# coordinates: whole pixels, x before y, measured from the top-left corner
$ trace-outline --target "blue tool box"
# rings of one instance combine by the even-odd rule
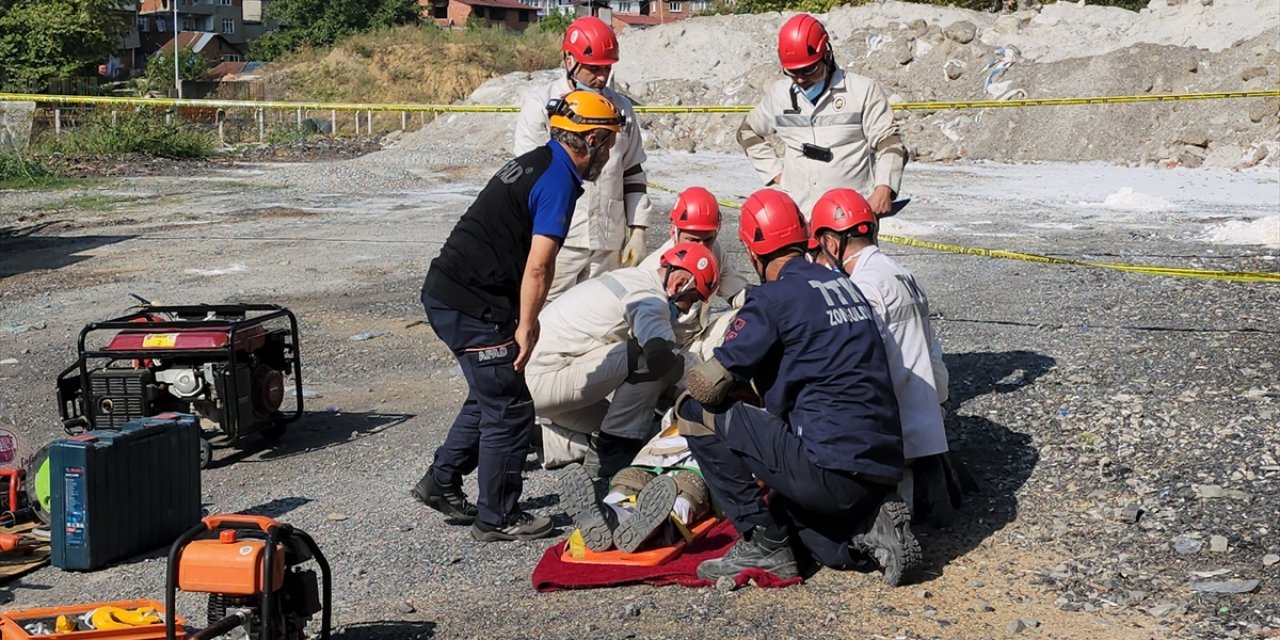
[[[197,417],[186,414],[166,414],[129,421],[116,430],[96,430],[51,443],[49,475],[51,502],[51,563],[65,570],[91,571],[118,560],[165,546],[199,522],[201,516],[200,431]]]

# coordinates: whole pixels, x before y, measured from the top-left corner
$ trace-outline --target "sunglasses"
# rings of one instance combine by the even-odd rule
[[[808,66],[797,69],[783,69],[784,75],[794,78],[799,77],[806,77],[814,75],[822,66],[824,61],[820,59],[816,62]]]

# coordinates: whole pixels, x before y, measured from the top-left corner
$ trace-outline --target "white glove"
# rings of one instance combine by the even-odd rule
[[[641,261],[645,254],[646,249],[644,237],[645,227],[632,227],[627,240],[621,252],[620,262],[625,266],[635,266]]]

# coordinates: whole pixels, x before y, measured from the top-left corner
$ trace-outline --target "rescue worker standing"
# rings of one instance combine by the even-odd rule
[[[582,181],[596,177],[608,159],[616,137],[626,118],[601,94],[578,90],[546,105],[552,139],[545,144],[506,163],[492,178],[454,228],[430,267],[421,292],[422,302],[434,332],[456,356],[470,391],[442,446],[435,452],[433,464],[411,492],[417,499],[459,525],[472,523],[472,537],[481,541],[528,540],[552,534],[551,520],[519,510],[523,464],[534,426],[534,409],[523,371],[541,334],[538,317],[554,274],[556,255],[569,229]],[[472,505],[462,492],[462,476],[478,470],[478,505]]]
[[[586,90],[601,93],[624,114],[628,122],[619,133],[613,154],[599,176],[584,183],[584,194],[578,202],[569,233],[557,258],[555,276],[548,294],[548,303],[577,283],[625,265],[634,267],[645,254],[644,231],[649,225],[652,206],[647,193],[647,179],[642,164],[646,159],[639,126],[635,121],[632,104],[628,99],[607,86],[612,67],[619,59],[618,41],[611,28],[597,17],[585,16],[574,20],[566,30],[562,46],[565,76],[531,92],[523,104],[514,135],[514,154],[519,155],[545,143],[548,134],[543,109],[549,99],[558,98],[573,90]]]
[[[886,215],[899,189],[907,152],[885,91],[878,82],[836,66],[828,33],[818,20],[807,14],[799,14],[785,21],[779,33],[778,54],[783,71],[789,78],[773,83],[760,103],[747,115],[736,137],[766,185],[773,185],[789,194],[807,216],[820,195],[832,188],[848,187],[867,194],[873,213]],[[765,137],[776,133],[785,144],[784,158],[779,159]]]
[[[735,309],[742,305],[751,286],[749,282],[730,265],[724,250],[717,239],[721,223],[719,204],[712,193],[701,187],[691,187],[681,192],[671,212],[670,239],[640,262],[642,267],[653,269],[658,267],[662,255],[676,244],[692,242],[704,245],[714,254],[720,270],[717,294]],[[709,355],[710,348],[718,345],[727,317],[717,321],[714,327],[711,318],[711,304],[698,302],[689,311],[679,314],[674,325],[676,344],[703,358]]]
[[[753,194],[743,206],[738,233],[763,284],[753,290],[712,358],[692,368],[686,377],[687,391],[675,403],[680,432],[685,435],[715,502],[742,536],[723,558],[702,562],[696,571],[703,580],[733,577],[747,569],[762,569],[785,579],[799,574],[791,536],[821,565],[845,569],[873,560],[883,569],[885,582],[894,587],[921,561],[921,550],[910,529],[908,509],[893,490],[903,471],[902,439],[897,406],[882,344],[867,302],[847,277],[805,259],[808,233],[795,203],[781,191],[766,189]],[[763,399],[764,409],[733,401],[734,386],[752,383]],[[754,481],[757,477],[772,491],[768,505]]]
[[[898,403],[907,473],[899,492],[910,501],[916,491],[912,480],[922,480],[924,485],[942,481],[941,491],[929,491],[927,503],[949,498],[942,469],[934,459],[949,451],[942,405],[948,398],[948,373],[930,321],[928,296],[911,272],[879,250],[876,241],[879,221],[864,198],[852,189],[830,190],[820,198],[814,208],[810,225],[813,240],[818,243],[817,262],[849,276],[866,298],[877,317],[881,337],[886,347],[889,369]],[[913,513],[927,510],[927,505],[912,502]],[[927,472],[914,473],[917,465]]]
[[[680,379],[685,371],[685,354],[676,346],[672,318],[714,294],[719,270],[713,254],[703,245],[688,243],[674,246],[663,255],[659,266],[622,268],[578,285],[544,309],[541,320],[544,333],[528,367],[529,385],[538,414],[553,424],[544,428],[544,465],[550,469],[586,458],[594,474],[606,479],[628,464],[652,434],[656,417],[655,412],[661,393]],[[595,434],[593,446],[587,446],[591,434]]]

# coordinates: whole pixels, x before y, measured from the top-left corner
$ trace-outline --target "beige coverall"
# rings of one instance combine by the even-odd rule
[[[879,84],[869,78],[838,69],[831,75],[831,85],[820,97],[816,106],[809,103],[790,79],[779,80],[770,87],[761,102],[747,116],[737,132],[737,139],[765,183],[782,175],[779,187],[795,199],[807,221],[816,202],[827,190],[839,187],[850,188],[869,198],[874,187],[884,185],[898,193],[907,153],[886,94]],[[833,158],[828,162],[803,156],[804,143],[829,149]],[[786,146],[781,160],[765,137],[776,133]]]
[[[658,268],[631,267],[616,270],[574,286],[540,313],[541,334],[525,372],[537,415],[554,423],[543,427],[543,465],[551,468],[582,459],[587,450],[587,435],[597,431],[636,440],[648,438],[654,422],[656,405],[665,385],[661,381],[629,382],[628,342],[634,337],[642,345],[657,337],[675,343],[670,305]]]
[[[577,201],[569,232],[557,256],[554,277],[546,301],[551,302],[574,285],[619,267],[628,226],[649,227],[652,208],[647,192],[647,180],[642,164],[646,159],[639,127],[630,101],[607,86],[602,92],[627,117],[627,123],[617,138],[608,161],[596,181],[583,182],[584,193]],[[558,79],[531,92],[523,103],[514,132],[514,154],[518,156],[545,144],[549,138],[546,107],[549,99],[562,97],[572,89],[565,78]]]

